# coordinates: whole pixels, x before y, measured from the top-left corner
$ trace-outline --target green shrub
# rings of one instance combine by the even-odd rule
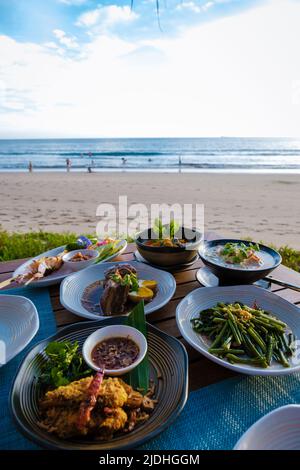
[[[10,233],[0,228],[0,261],[6,261],[31,257],[35,256],[43,252],[70,242],[76,240],[77,236],[75,233],[65,232],[67,233],[43,232],[43,231],[23,233]],[[300,272],[300,252],[287,246],[283,246],[278,249],[283,259],[283,264],[299,272]],[[131,242],[132,238],[127,241]]]
[[[286,266],[290,267],[296,271],[300,272],[300,251],[295,250],[287,246],[283,246],[285,247],[280,247],[278,250],[282,257],[282,263]]]
[[[19,233],[11,233],[0,229],[0,261],[6,261],[36,256],[38,254],[51,249],[68,243],[68,242],[76,240],[76,234],[68,233],[61,233],[45,232],[41,231],[37,232]]]

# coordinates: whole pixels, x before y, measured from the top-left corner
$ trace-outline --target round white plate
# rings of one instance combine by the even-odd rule
[[[32,287],[44,287],[52,285],[59,283],[66,277],[74,272],[71,268],[63,264],[60,269],[47,276],[36,281],[31,282],[30,285]],[[27,261],[17,268],[13,274],[13,277],[17,276],[17,275],[26,273],[28,267],[32,262],[33,260],[41,258],[45,256],[56,256],[64,251],[65,245],[45,252]],[[126,249],[127,245],[126,240],[120,240],[118,245],[119,249],[118,252],[102,261],[99,264],[110,260],[118,256]],[[86,269],[85,267],[81,269]]]
[[[208,352],[210,341],[206,338],[194,331],[191,324],[191,319],[199,316],[200,311],[214,306],[219,302],[231,303],[237,301],[239,301],[251,306],[255,302],[262,308],[272,313],[278,318],[287,324],[294,334],[300,339],[300,308],[281,298],[277,295],[264,289],[255,286],[243,285],[241,286],[229,286],[223,287],[201,288],[195,290],[186,296],[177,307],[176,312],[176,318],[179,329],[182,335],[191,346],[208,358],[220,365],[240,373],[251,375],[268,375],[273,376],[290,374],[300,370],[300,359],[297,352],[289,368],[285,368],[280,364],[273,361],[270,367],[265,369],[249,365],[235,364],[231,364],[227,360],[216,357]]]
[[[247,430],[234,447],[234,450],[300,450],[300,405],[288,405],[276,409],[266,415],[260,419]]]
[[[39,317],[35,305],[28,299],[22,296],[8,295],[0,295],[0,366],[6,364],[25,348],[33,338],[39,329]]]
[[[127,262],[104,263],[92,266],[82,271],[67,277],[62,283],[60,289],[60,301],[66,309],[82,317],[94,320],[106,319],[109,317],[92,313],[85,309],[81,301],[85,289],[93,283],[99,280],[103,280],[105,276],[105,272],[110,268],[118,264],[129,264],[136,268],[139,279],[148,280],[152,279],[157,281],[158,285],[157,293],[153,300],[145,305],[145,313],[148,314],[157,310],[167,304],[173,296],[176,289],[176,283],[174,277],[169,273],[135,261]]]

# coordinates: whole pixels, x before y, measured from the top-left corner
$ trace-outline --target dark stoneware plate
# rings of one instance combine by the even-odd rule
[[[84,439],[75,439],[63,440],[42,430],[37,423],[39,418],[38,407],[38,401],[40,397],[40,388],[37,381],[41,365],[45,359],[43,353],[49,341],[78,341],[81,349],[83,343],[87,337],[96,330],[107,325],[123,323],[125,318],[110,318],[100,322],[87,322],[75,324],[63,329],[53,336],[37,344],[26,356],[18,371],[11,390],[10,401],[11,410],[19,429],[28,438],[45,448],[72,450],[105,450],[134,448],[156,436],[168,427],[176,418],[185,406],[188,394],[188,360],[185,348],[178,340],[168,335],[147,323],[148,333],[148,351],[150,363],[150,378],[155,384],[156,388],[155,397],[158,402],[148,421],[137,426],[131,433],[121,434],[108,441],[96,441]]]

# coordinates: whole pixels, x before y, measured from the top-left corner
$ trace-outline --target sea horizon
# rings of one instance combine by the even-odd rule
[[[70,138],[0,139],[0,171],[28,171],[30,163],[34,171],[65,171],[68,163],[70,171],[138,171],[201,172],[275,172],[284,173],[289,172],[296,173],[300,172],[300,138],[267,137],[263,138],[251,137],[222,137],[175,137],[103,138]]]

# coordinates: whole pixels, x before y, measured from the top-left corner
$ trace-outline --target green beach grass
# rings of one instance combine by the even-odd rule
[[[10,233],[0,228],[0,261],[8,261],[16,259],[21,259],[35,256],[43,252],[76,240],[77,234],[68,232],[64,233],[48,232],[43,231],[23,233]],[[289,267],[300,273],[300,252],[288,246],[281,247],[273,247],[280,252],[284,265]]]

